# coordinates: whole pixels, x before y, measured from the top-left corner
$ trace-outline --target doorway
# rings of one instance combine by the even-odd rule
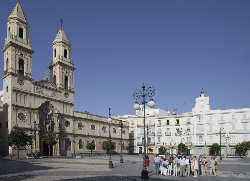
[[[43,156],[49,156],[49,145],[45,143],[43,143]],[[50,145],[50,156],[53,156],[53,147],[54,146]]]

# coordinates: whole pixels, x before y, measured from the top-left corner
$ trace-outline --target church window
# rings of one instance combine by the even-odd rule
[[[67,51],[68,50],[64,49],[64,57],[67,58]]]
[[[24,105],[25,103],[26,95],[24,95]]]
[[[24,75],[24,61],[21,59],[19,59],[19,67],[18,71],[19,69],[19,74]]]
[[[6,70],[8,70],[8,57],[6,60]]]
[[[79,141],[79,149],[83,149],[83,146],[81,138]]]
[[[69,77],[65,76],[65,89],[68,89],[68,78]]]
[[[18,93],[16,93],[16,103],[18,98]]]
[[[116,133],[116,128],[113,128],[113,133]]]
[[[8,91],[8,86],[6,86],[6,94]]]
[[[91,129],[94,130],[95,130],[95,125],[91,125]]]
[[[19,37],[23,39],[23,29],[21,28],[19,28]]]
[[[54,83],[56,86],[56,75],[54,75]]]
[[[105,126],[102,127],[103,132],[107,132],[107,130]]]
[[[8,36],[10,36],[10,26],[8,29]],[[8,37],[7,36],[7,38],[8,38]]]
[[[78,128],[80,129],[84,128],[83,127],[82,123],[78,123]]]
[[[65,124],[66,127],[69,127],[70,126],[70,122],[68,121],[66,121]]]
[[[56,47],[54,50],[54,57],[56,57]]]

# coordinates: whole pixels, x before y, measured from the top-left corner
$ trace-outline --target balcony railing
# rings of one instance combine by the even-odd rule
[[[197,130],[196,133],[199,134],[204,134],[204,130]]]
[[[249,123],[249,118],[247,119],[241,119],[241,123]]]
[[[137,124],[137,127],[144,127],[144,124]]]
[[[171,136],[171,132],[165,132],[165,136]]]
[[[152,146],[155,145],[155,142],[148,142],[148,145]]]
[[[168,123],[165,123],[166,126],[170,125],[169,121]]]
[[[162,135],[162,132],[157,132],[157,135]]]
[[[158,122],[157,127],[161,127],[161,123],[159,123]]]
[[[208,124],[213,124],[213,121],[212,120],[208,120],[207,123]]]
[[[219,125],[220,124],[224,124],[225,122],[225,120],[218,120]]]
[[[155,144],[159,145],[162,145],[162,142],[158,142]]]
[[[203,124],[203,120],[198,120],[198,124]]]
[[[138,147],[139,146],[143,146],[144,144],[144,142],[137,142]]]
[[[148,133],[149,136],[155,136],[155,133],[153,131],[152,133]]]
[[[180,123],[175,123],[175,126],[180,126]]]
[[[149,126],[155,126],[155,123],[148,123],[150,124],[146,124]]]
[[[189,121],[186,122],[187,125],[192,123]]]

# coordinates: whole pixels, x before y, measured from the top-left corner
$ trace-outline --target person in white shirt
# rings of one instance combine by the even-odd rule
[[[186,163],[184,157],[183,155],[180,161],[180,177],[185,177],[185,171]]]
[[[188,156],[186,160],[185,159],[186,165],[186,175],[189,176],[190,174],[190,161]]]
[[[173,168],[174,166],[173,176],[177,176],[178,169],[177,168],[178,163],[177,160],[176,156],[174,154],[173,159],[174,157],[173,162]]]

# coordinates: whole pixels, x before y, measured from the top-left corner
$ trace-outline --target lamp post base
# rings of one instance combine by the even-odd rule
[[[120,159],[120,163],[123,163],[123,159]]]
[[[141,175],[141,179],[148,179],[148,171],[146,170],[142,170]]]
[[[113,164],[112,161],[109,161],[109,168],[113,168]]]

